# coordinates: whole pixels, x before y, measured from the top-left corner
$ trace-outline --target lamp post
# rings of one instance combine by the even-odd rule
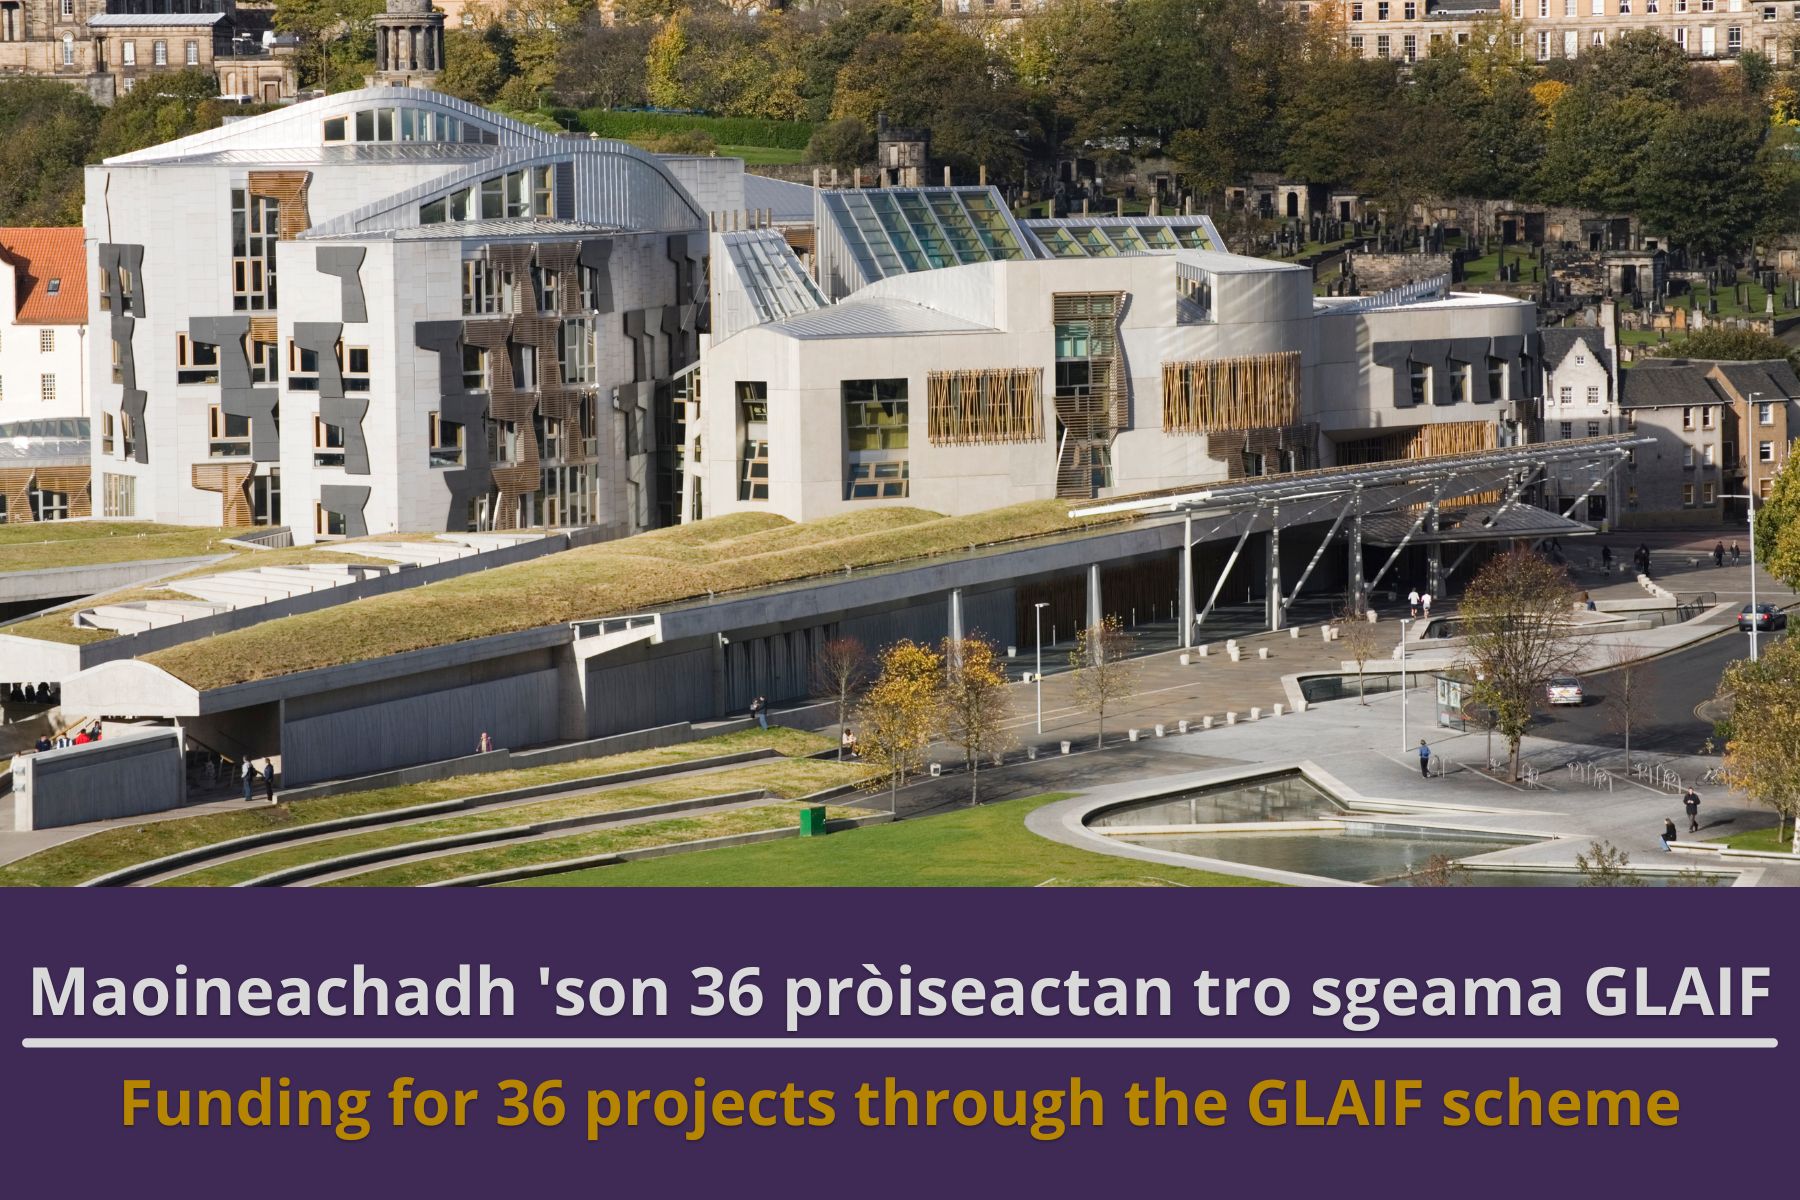
[[[1034,623],[1036,667],[1034,674],[1034,684],[1036,695],[1036,733],[1041,736],[1043,731],[1042,716],[1042,661],[1041,622],[1042,610],[1049,605],[1045,602],[1037,602],[1034,606]]]
[[[1756,452],[1747,454],[1747,476],[1746,483],[1748,536],[1750,553],[1750,568],[1749,572],[1751,615],[1750,644],[1752,662],[1758,659],[1758,634],[1760,613],[1756,605],[1755,486],[1754,469],[1760,449],[1760,439]],[[1751,411],[1746,414],[1754,423],[1759,415],[1755,410],[1761,393],[1753,392],[1748,394],[1747,401]],[[1758,422],[1752,428],[1761,428]]]
[[[1411,618],[1400,618],[1399,622],[1401,631],[1400,646],[1401,702],[1402,728],[1402,746],[1403,752],[1410,748],[1408,729],[1406,664],[1407,650],[1407,627],[1411,622]]]

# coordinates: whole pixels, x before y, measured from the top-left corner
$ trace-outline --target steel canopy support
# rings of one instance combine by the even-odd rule
[[[1179,558],[1179,586],[1181,630],[1179,644],[1185,650],[1193,645],[1194,621],[1192,514],[1186,513],[1183,522],[1183,542]]]
[[[1223,587],[1242,550],[1255,523],[1254,512],[1250,514],[1224,567],[1217,578],[1207,601],[1201,612],[1195,619],[1196,628],[1202,625],[1212,610]]]
[[[1288,609],[1304,587],[1314,569],[1322,559],[1327,549],[1337,534],[1346,517],[1352,510],[1348,507],[1342,507],[1330,528],[1306,566],[1291,592],[1281,603],[1281,615],[1284,619]]]
[[[1268,549],[1268,574],[1266,604],[1267,619],[1270,631],[1279,631],[1286,606],[1282,602],[1282,580],[1280,560],[1280,505],[1273,505],[1270,510],[1271,514]]]
[[[1530,486],[1541,467],[1528,467],[1519,471],[1509,486],[1501,504],[1487,520],[1486,527],[1490,528],[1508,511],[1519,502],[1525,489]],[[1470,542],[1442,574],[1444,582],[1459,569],[1480,542]]]
[[[1349,542],[1350,601],[1354,615],[1360,615],[1367,606],[1367,589],[1364,581],[1362,489],[1359,484],[1353,491],[1350,507],[1352,521]]]
[[[1372,592],[1395,563],[1400,555],[1430,516],[1435,512],[1435,502],[1442,489],[1441,482],[1435,491],[1432,504],[1422,508],[1405,535],[1394,548],[1382,567],[1368,583],[1367,590]]]

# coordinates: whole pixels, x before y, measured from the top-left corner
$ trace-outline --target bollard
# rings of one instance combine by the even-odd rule
[[[1208,715],[1203,717],[1202,722],[1202,726],[1203,730],[1211,730],[1214,726],[1214,716]]]
[[[1373,624],[1378,623],[1378,615],[1376,611],[1371,609],[1366,612],[1368,623]]]
[[[1189,722],[1184,719],[1178,722],[1177,728],[1180,733],[1185,734],[1189,732]]]
[[[1297,640],[1300,636],[1300,626],[1294,626],[1290,628],[1290,637]]]
[[[1332,626],[1328,625],[1321,625],[1320,630],[1323,641],[1328,642],[1332,640],[1334,636],[1334,630]]]
[[[1181,666],[1186,667],[1191,664],[1191,658],[1190,654],[1184,652],[1179,657],[1179,662]]]
[[[936,778],[940,777],[942,773],[942,769],[941,764],[934,762],[930,764],[929,771],[931,777]]]
[[[1165,735],[1165,726],[1159,723],[1154,726],[1154,735],[1159,738],[1164,737]]]
[[[1304,713],[1308,708],[1308,702],[1303,700],[1295,702],[1292,712],[1296,713]]]
[[[1237,647],[1231,646],[1228,650],[1229,660],[1235,663],[1241,661],[1241,652]]]
[[[1262,711],[1260,706],[1252,706],[1249,711],[1249,720],[1254,721],[1259,720]]]
[[[1228,726],[1237,724],[1237,713],[1234,711],[1229,711],[1225,714],[1226,720]]]
[[[1198,647],[1198,655],[1203,658],[1209,657],[1209,652],[1210,648],[1208,644],[1203,644]]]
[[[1269,651],[1268,647],[1258,647],[1258,655],[1259,659],[1266,660],[1269,656]]]
[[[1017,657],[1017,650],[1016,646],[1008,645],[1006,653],[1008,659],[1012,659]]]
[[[1027,747],[1027,759],[1030,761],[1035,761],[1038,755],[1038,748],[1034,745]]]
[[[1061,747],[1061,752],[1064,756],[1070,754],[1072,745],[1070,741],[1065,740],[1060,743]]]
[[[1283,715],[1284,711],[1284,705],[1277,703],[1272,706],[1272,715],[1275,717],[1279,717]]]
[[[1140,731],[1136,728],[1132,728],[1128,730],[1128,740],[1133,743],[1139,740]]]

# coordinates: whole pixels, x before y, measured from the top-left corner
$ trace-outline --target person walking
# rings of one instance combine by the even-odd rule
[[[1603,570],[1610,575],[1612,564],[1612,553],[1609,546],[1602,545],[1600,549],[1600,553]]]
[[[1430,767],[1431,751],[1425,739],[1421,738],[1418,749],[1418,754],[1422,778],[1430,778]]]
[[[1420,594],[1420,605],[1423,617],[1429,619],[1431,611],[1432,597],[1428,591]]]
[[[767,698],[759,694],[752,702],[750,706],[750,713],[756,720],[760,728],[765,731],[769,728],[767,717]]]
[[[275,802],[274,787],[275,772],[271,760],[265,759],[261,771],[266,798],[271,805]]]
[[[1410,591],[1408,596],[1409,608],[1409,616],[1416,619],[1419,615],[1419,610],[1421,597],[1419,591],[1415,588]]]
[[[1664,827],[1660,837],[1661,847],[1664,852],[1672,852],[1672,844],[1676,842],[1678,836],[1677,829],[1672,819],[1665,819]]]
[[[1715,567],[1719,567],[1723,566],[1726,551],[1723,542],[1719,541],[1715,545],[1713,552],[1713,556],[1715,561]]]
[[[248,803],[253,801],[255,784],[259,774],[253,763],[246,759],[243,765],[242,782],[243,802]]]
[[[1700,798],[1690,786],[1683,797],[1683,806],[1689,821],[1688,832],[1699,832],[1699,827],[1697,815],[1700,804]]]
[[[1741,547],[1739,541],[1734,539],[1729,551],[1731,559],[1731,564],[1735,567],[1739,565],[1741,554]]]

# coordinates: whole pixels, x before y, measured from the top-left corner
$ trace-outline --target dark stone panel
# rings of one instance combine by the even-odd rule
[[[361,537],[369,534],[364,509],[371,490],[366,486],[328,484],[321,486],[319,503],[325,510],[343,515],[346,521],[346,537]]]
[[[580,266],[593,270],[597,274],[596,298],[596,312],[614,312],[614,305],[610,273],[610,260],[614,244],[609,240],[590,239],[581,241],[577,259]]]
[[[464,528],[469,502],[493,488],[493,476],[483,424],[488,402],[487,394],[463,390],[461,355],[464,325],[459,319],[416,323],[414,334],[416,347],[436,353],[439,365],[440,417],[464,426],[464,459],[462,468],[444,471],[442,476],[451,493],[446,510],[443,527],[447,532]]]
[[[316,354],[319,366],[318,389],[321,420],[344,430],[344,469],[348,475],[367,475],[371,473],[366,437],[362,423],[368,409],[367,398],[346,398],[342,371],[336,356],[336,348],[342,334],[342,324],[329,322],[295,322],[293,340],[297,345]]]
[[[368,320],[365,298],[360,279],[360,268],[366,255],[366,247],[344,246],[320,246],[316,253],[316,265],[319,272],[340,277],[342,290],[342,317],[345,322],[364,322]]]
[[[141,269],[144,249],[141,245],[102,243],[97,247],[98,261],[107,278],[110,336],[119,346],[119,367],[122,387],[121,414],[129,420],[133,433],[133,461],[143,464],[149,463],[149,431],[146,424],[147,393],[138,387],[134,347],[135,322],[145,315],[144,283]],[[131,275],[133,285],[128,304],[123,290],[121,267]]]
[[[1394,408],[1412,408],[1408,361],[1426,364],[1433,369],[1431,402],[1435,407],[1460,403],[1451,395],[1448,368],[1450,358],[1469,363],[1472,371],[1471,397],[1478,402],[1493,399],[1487,395],[1486,357],[1499,357],[1508,363],[1508,386],[1516,399],[1527,399],[1530,376],[1528,368],[1530,343],[1518,334],[1490,338],[1440,339],[1405,342],[1375,343],[1371,349],[1371,364],[1392,370],[1392,399]]]
[[[214,345],[219,349],[221,410],[229,415],[247,418],[251,424],[251,458],[257,462],[280,462],[278,419],[279,392],[274,388],[254,388],[244,344],[251,323],[248,314],[226,316],[189,318],[189,334],[194,340]]]

